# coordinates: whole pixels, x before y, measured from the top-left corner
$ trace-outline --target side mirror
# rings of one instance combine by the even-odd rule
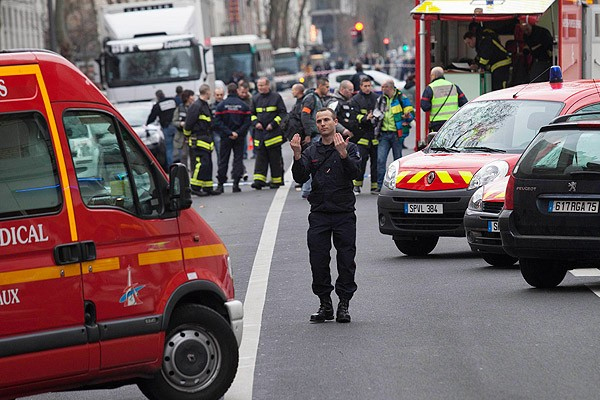
[[[190,208],[192,204],[192,199],[189,175],[186,166],[180,163],[173,163],[169,169],[169,208],[173,211],[182,210]]]

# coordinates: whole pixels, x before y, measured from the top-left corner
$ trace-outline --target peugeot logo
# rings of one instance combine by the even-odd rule
[[[568,188],[569,192],[575,192],[576,190],[577,182],[576,182],[573,181],[568,183]]]
[[[432,184],[434,182],[436,175],[437,174],[433,171],[432,171],[427,175],[426,180],[428,184]]]

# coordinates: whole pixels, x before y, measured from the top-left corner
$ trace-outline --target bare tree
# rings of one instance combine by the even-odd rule
[[[305,8],[308,2],[308,0],[301,0],[297,22],[297,27],[296,25],[295,33],[291,40],[291,47],[298,47],[299,43],[299,39],[302,26],[302,20],[304,13]]]

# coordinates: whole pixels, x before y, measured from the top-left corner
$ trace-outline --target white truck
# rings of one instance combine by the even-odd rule
[[[119,3],[102,6],[98,16],[98,28],[103,50],[98,60],[103,88],[109,100],[114,103],[150,100],[154,99],[156,91],[160,89],[168,96],[174,95],[176,86],[180,85],[185,89],[190,89],[197,93],[200,85],[205,81],[214,82],[214,65],[210,42],[210,0],[149,0],[132,3]]]

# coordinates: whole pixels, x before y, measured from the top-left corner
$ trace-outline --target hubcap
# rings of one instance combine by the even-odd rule
[[[162,373],[169,384],[179,391],[194,392],[202,390],[213,382],[219,372],[221,360],[217,339],[211,334],[203,330],[189,328],[173,333],[166,343],[163,361]]]

